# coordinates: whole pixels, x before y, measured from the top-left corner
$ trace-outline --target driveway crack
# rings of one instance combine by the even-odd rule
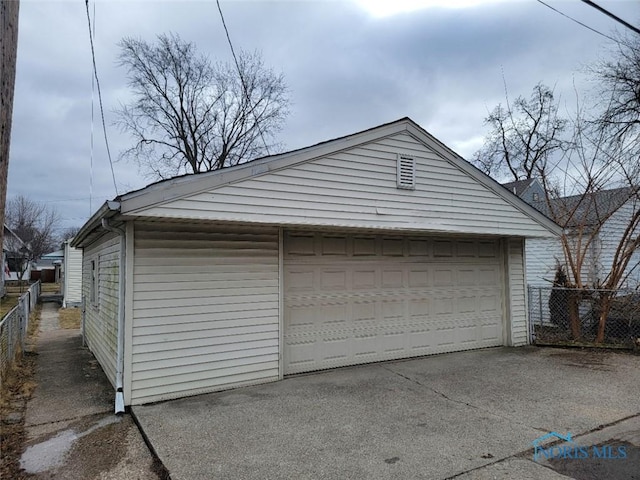
[[[427,384],[423,383],[416,379],[408,376],[396,371],[385,365],[381,365],[382,368],[402,378],[429,390],[435,394],[438,395],[448,401],[469,407],[524,427],[526,427],[541,432],[548,433],[550,432],[546,429],[529,425],[519,421],[513,418],[462,400],[455,399],[438,390]]]

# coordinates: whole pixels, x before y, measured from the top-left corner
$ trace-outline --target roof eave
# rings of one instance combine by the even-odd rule
[[[85,241],[90,234],[102,225],[102,219],[107,218],[111,218],[119,213],[121,207],[120,202],[112,201],[106,201],[87,221],[73,239],[70,244],[73,247],[80,248],[85,245]]]

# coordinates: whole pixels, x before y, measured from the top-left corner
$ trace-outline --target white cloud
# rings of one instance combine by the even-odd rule
[[[522,0],[355,0],[356,4],[365,10],[371,15],[375,17],[386,17],[404,13],[408,13],[431,8],[456,9],[472,8],[507,2],[524,1]]]

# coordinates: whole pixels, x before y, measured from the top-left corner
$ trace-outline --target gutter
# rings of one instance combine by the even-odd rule
[[[71,241],[70,246],[77,248],[82,248],[84,240],[96,229],[102,225],[102,220],[114,217],[114,216],[120,212],[121,203],[117,201],[106,201],[87,221],[76,235]]]
[[[124,352],[124,334],[125,312],[125,304],[124,300],[126,290],[125,285],[126,275],[125,277],[126,261],[126,231],[121,228],[116,228],[109,224],[108,218],[101,218],[101,226],[106,230],[118,234],[120,238],[119,292],[118,299],[117,343],[116,381],[115,414],[126,412],[125,411],[123,388]]]

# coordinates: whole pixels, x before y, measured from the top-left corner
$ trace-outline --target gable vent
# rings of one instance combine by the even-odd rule
[[[415,189],[415,159],[404,155],[398,155],[397,160],[397,187],[403,189]]]

